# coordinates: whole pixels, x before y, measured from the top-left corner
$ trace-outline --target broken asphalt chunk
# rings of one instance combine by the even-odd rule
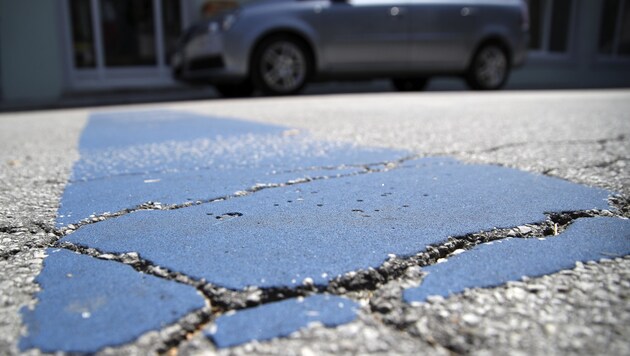
[[[404,300],[408,302],[425,302],[428,297],[436,295],[446,297],[469,288],[495,287],[511,281],[516,281],[524,277],[538,277],[574,267],[577,262],[585,262],[604,258],[621,257],[630,254],[630,220],[617,218],[586,218],[576,220],[566,231],[555,237],[550,237],[544,240],[513,238],[486,243],[473,249],[449,258],[446,262],[426,267],[422,270],[427,273],[420,286],[409,289],[404,292]]]
[[[37,277],[37,283],[41,286],[41,290],[37,295],[38,302],[34,310],[23,308],[22,313],[27,332],[20,342],[21,350],[37,348],[45,352],[93,353],[107,346],[121,345],[132,341],[141,335],[151,330],[157,330],[175,322],[189,313],[204,307],[206,301],[193,287],[139,273],[128,266],[115,262],[102,260],[64,250],[49,249],[42,273]]]
[[[254,308],[238,311],[219,317],[214,324],[204,330],[204,334],[212,340],[220,348],[231,347],[255,340],[267,340],[278,337],[283,337],[308,326],[313,323],[320,323],[328,327],[332,327],[348,323],[356,319],[359,305],[347,298],[328,295],[315,295],[308,297],[291,299],[262,305]]]

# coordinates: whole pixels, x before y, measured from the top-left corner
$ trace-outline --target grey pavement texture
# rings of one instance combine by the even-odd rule
[[[628,215],[628,138],[630,134],[630,94],[625,91],[598,92],[398,94],[380,94],[222,101],[178,104],[170,108],[218,116],[242,118],[304,129],[324,140],[340,140],[355,144],[409,150],[423,156],[452,155],[466,162],[493,163],[541,173],[622,193],[613,203],[622,215]],[[313,328],[293,334],[290,338],[251,344],[220,352],[240,354],[258,353],[309,354],[324,352],[395,353],[499,352],[570,353],[628,353],[628,322],[629,265],[627,258],[578,266],[573,270],[490,289],[476,289],[448,298],[412,307],[402,302],[402,289],[418,284],[422,277],[421,266],[434,263],[461,247],[472,248],[476,242],[506,234],[535,236],[553,227],[561,229],[576,217],[559,214],[545,224],[520,227],[506,231],[480,233],[462,246],[446,243],[405,261],[392,260],[392,264],[404,267],[391,278],[375,283],[368,270],[350,274],[330,291],[359,301],[363,307],[359,320],[336,329]],[[19,310],[23,305],[34,306],[34,294],[39,288],[34,280],[41,268],[44,249],[60,237],[54,227],[55,213],[72,164],[77,158],[77,140],[86,116],[85,110],[0,115],[1,151],[1,265],[3,272],[0,281],[0,350],[16,355],[19,335],[23,328]],[[121,353],[133,354],[171,350],[183,353],[218,352],[195,328],[207,322],[207,314],[194,313],[157,332],[149,332],[130,345],[102,350],[102,354]],[[225,309],[237,308],[239,298],[251,301],[261,297],[258,291],[233,295],[225,292]],[[581,212],[585,215],[613,215],[618,213],[600,212]],[[124,261],[133,257],[123,255],[112,257]],[[82,253],[99,254],[89,250]]]

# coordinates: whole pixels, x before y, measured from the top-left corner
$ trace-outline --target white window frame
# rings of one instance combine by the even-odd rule
[[[176,84],[171,76],[169,67],[165,60],[165,55],[162,10],[162,0],[153,0],[153,8],[156,56],[156,65],[120,67],[113,68],[105,66],[105,59],[102,33],[100,0],[90,0],[92,21],[92,30],[94,38],[95,68],[77,68],[75,64],[72,35],[72,21],[69,11],[70,7],[69,0],[62,0],[61,18],[63,29],[66,77],[70,89],[107,89],[155,86],[168,87]],[[180,5],[182,32],[187,26],[189,21],[188,10],[189,5],[187,1],[181,0]]]

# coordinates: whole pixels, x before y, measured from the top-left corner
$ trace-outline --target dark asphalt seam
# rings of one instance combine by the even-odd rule
[[[44,249],[48,247],[55,242],[44,242],[42,243],[26,243],[22,245],[18,248],[7,251],[0,253],[0,260],[8,260],[22,252],[28,251],[32,249]]]
[[[622,156],[618,156],[614,158],[614,159],[586,165],[582,166],[572,167],[571,168],[583,169],[596,168],[611,168],[617,164],[621,162],[626,162],[630,161],[630,158],[620,157]],[[550,168],[542,171],[541,173],[545,175],[552,175],[553,172],[560,170],[559,168]]]
[[[61,236],[60,232],[51,227],[47,224],[42,222],[32,221],[27,225],[22,224],[13,226],[0,226],[0,233],[5,233],[10,235],[29,234],[33,235],[41,233],[52,235],[45,238],[44,241],[38,242],[26,242],[17,248],[12,248],[11,250],[0,252],[0,260],[7,260],[20,253],[21,252],[36,248],[45,248],[50,246],[56,242]]]
[[[617,214],[622,217],[629,218],[630,220],[630,197],[618,195],[609,198],[609,204],[615,209]]]
[[[621,157],[619,156],[612,160],[600,162],[600,163],[590,165],[582,166],[581,168],[585,169],[590,168],[608,168],[613,166],[621,162],[625,162],[630,161],[630,158]]]
[[[66,249],[96,258],[126,264],[139,272],[194,287],[206,298],[210,306],[188,315],[199,320],[195,323],[182,325],[178,328],[172,325],[159,348],[160,352],[165,352],[171,348],[176,347],[192,333],[198,332],[219,316],[227,312],[250,308],[277,301],[319,293],[326,293],[345,296],[349,293],[376,291],[388,282],[419,277],[409,272],[415,269],[432,265],[445,258],[471,249],[482,243],[509,238],[550,238],[561,233],[577,219],[604,216],[616,216],[611,211],[588,210],[571,212],[550,213],[546,221],[512,228],[498,229],[455,237],[449,237],[445,243],[427,246],[424,251],[410,257],[401,258],[392,256],[379,267],[353,271],[336,278],[326,285],[305,284],[295,287],[258,288],[254,286],[237,291],[217,286],[156,265],[133,252],[118,254],[107,253],[91,248],[63,241],[56,243],[53,247]],[[391,303],[382,302],[370,297],[370,311],[385,314],[391,311]]]
[[[443,153],[438,153],[438,155],[472,154],[483,153],[490,153],[499,151],[504,149],[534,145],[538,145],[579,144],[599,144],[603,146],[612,142],[624,142],[627,138],[625,134],[621,134],[613,138],[611,138],[592,140],[569,140],[547,141],[537,142],[533,141],[512,143],[494,146],[486,149],[462,151],[451,151]]]
[[[30,248],[32,248],[32,246],[25,246],[25,247],[17,249],[12,249],[12,250],[0,253],[0,260],[7,260],[11,258],[21,252]]]

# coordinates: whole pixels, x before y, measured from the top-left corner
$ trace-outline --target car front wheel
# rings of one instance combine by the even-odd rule
[[[503,48],[495,44],[487,44],[479,49],[473,59],[470,67],[466,76],[466,80],[468,84],[472,89],[481,90],[496,90],[502,88],[507,81],[510,72],[508,54]]]
[[[286,95],[293,94],[301,90],[307,82],[311,71],[311,61],[305,45],[289,36],[276,36],[266,40],[259,46],[254,55],[252,63],[252,75],[255,86],[264,93],[270,95]]]

